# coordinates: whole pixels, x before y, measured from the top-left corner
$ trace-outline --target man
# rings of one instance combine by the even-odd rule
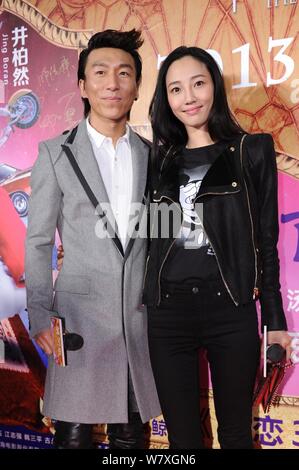
[[[148,352],[146,314],[140,309],[142,282],[146,251],[146,238],[129,238],[129,209],[132,202],[142,202],[146,192],[148,157],[148,147],[126,124],[134,100],[138,98],[138,90],[141,78],[141,60],[137,50],[142,44],[140,33],[134,30],[126,32],[108,30],[94,35],[79,56],[78,82],[85,109],[85,118],[74,131],[40,144],[39,155],[32,172],[32,193],[30,203],[26,250],[26,278],[31,334],[49,356],[43,413],[56,420],[54,446],[60,448],[87,448],[91,446],[92,423],[107,423],[110,448],[143,448],[143,424],[160,413]],[[65,330],[82,336],[84,343],[81,349],[67,352],[68,365],[64,367],[57,366],[52,357],[53,346],[49,318],[56,313],[65,319]],[[113,236],[99,236],[96,226],[101,220],[107,220],[101,207],[95,210],[68,158],[74,158],[96,200],[101,204],[110,203],[112,218],[102,231],[111,234],[111,226],[117,227]],[[56,227],[58,229],[64,250],[63,265],[54,287],[55,294],[53,298],[51,259]]]

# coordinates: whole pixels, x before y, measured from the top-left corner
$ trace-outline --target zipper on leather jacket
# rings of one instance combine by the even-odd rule
[[[236,190],[234,191],[226,191],[221,193],[217,192],[207,192],[200,195],[195,198],[194,203],[195,203],[197,199],[201,198],[202,196],[211,195],[220,195],[218,196],[230,194],[235,194],[239,192],[240,192],[240,190]]]
[[[158,304],[157,304],[159,307],[161,300],[161,275],[163,267],[170,252],[176,240],[177,239],[174,239],[171,244],[167,251],[167,252],[161,265],[158,275]]]
[[[144,290],[145,286],[145,282],[148,268],[148,264],[150,256],[149,254],[148,254],[145,265],[145,270],[143,278],[142,289],[142,293]]]
[[[160,169],[160,175],[161,175],[163,170],[164,164],[166,160],[166,159],[173,147],[172,144],[166,153],[165,157],[163,159]]]
[[[255,265],[255,278],[253,292],[253,299],[257,298],[259,294],[259,289],[257,286],[257,279],[258,273],[257,258],[258,248],[256,248],[255,244],[254,235],[254,231],[253,220],[252,216],[250,203],[248,189],[246,181],[244,176],[244,181],[246,192],[247,202],[249,211],[251,226],[251,232],[253,248],[254,253]],[[242,138],[240,146],[240,153],[241,167],[243,173],[243,143],[245,136],[246,138],[246,133]]]
[[[216,252],[210,240],[208,233],[206,232],[213,250],[214,251],[217,263],[223,282],[232,300],[237,307],[238,303],[235,299],[231,292],[225,279],[220,265],[218,259]],[[158,289],[159,294],[158,299],[158,305],[160,304],[161,300],[161,275],[163,267],[175,241],[175,239],[170,246],[164,258],[159,271],[158,278],[158,285],[159,291]],[[177,203],[170,198],[166,196],[162,196],[160,199],[155,201],[156,202],[162,202],[160,201],[164,198],[163,197],[168,199],[172,202],[178,205]],[[237,192],[239,192],[239,189],[238,191],[234,191],[230,192],[228,191],[221,194],[233,194]],[[208,194],[216,194],[218,195],[220,193],[205,193]],[[195,204],[197,197],[194,202],[194,204]],[[198,198],[202,196],[203,195],[199,196],[198,197]],[[203,225],[204,230],[206,231],[204,227]],[[180,209],[181,211],[181,206]]]
[[[253,300],[258,296],[259,292],[257,285],[257,278],[258,272],[257,263],[257,254],[258,250],[255,245],[254,236],[254,232],[253,221],[250,204],[247,184],[244,177],[244,181],[246,192],[248,206],[251,224],[252,240],[253,247],[255,260],[255,279],[253,293]],[[204,229],[206,233],[215,255],[217,263],[222,279],[227,290],[231,298],[236,306],[239,305],[232,294],[225,279],[218,259],[217,254],[211,241],[208,233],[202,223]],[[168,249],[161,266],[159,271],[158,278],[159,293],[158,302],[159,306],[161,299],[161,290],[160,279],[162,270],[171,249],[175,241],[175,239]],[[210,192],[204,193],[196,197],[193,204],[195,204],[197,199],[206,195],[220,195],[235,194],[241,190],[236,191],[227,191],[223,193],[215,192]],[[241,167],[243,172],[243,142],[246,135],[244,135],[241,140],[240,149]],[[160,202],[164,198],[168,199],[172,202],[178,205],[177,203],[167,196],[163,196],[159,199],[153,202]],[[146,266],[146,272],[147,270],[147,264],[149,259],[148,255]]]
[[[142,289],[143,292],[144,290],[146,277],[148,268],[148,264],[150,256],[150,254],[148,254],[147,257],[145,266],[145,270],[143,278]],[[152,239],[152,237],[154,229],[154,223],[153,224],[153,225],[150,236],[150,242]],[[157,210],[157,206],[155,208],[154,217],[154,221],[155,223],[155,215]]]
[[[148,254],[146,261],[145,267],[145,271],[143,279],[143,285],[142,290],[144,290],[146,277],[147,273],[150,254]],[[172,144],[166,153],[165,157],[163,159],[160,170],[160,175],[161,175],[166,159],[173,147]],[[153,199],[154,202],[162,202],[160,201],[164,198],[163,197],[170,200],[170,201],[174,203],[179,207],[179,208],[181,212],[181,207],[174,201],[168,197],[166,196],[162,196],[159,200]],[[153,230],[154,232],[155,220],[155,216],[157,208],[156,206],[154,214],[154,220],[153,227],[151,233],[150,240],[152,240]],[[159,300],[161,296],[159,290]],[[164,261],[165,263],[165,258]]]
[[[209,240],[210,245],[211,245],[214,252],[217,263],[222,280],[232,300],[236,306],[240,305],[238,303],[231,292],[225,279],[219,262],[216,251],[210,239],[209,235],[204,226],[203,222],[201,221],[203,227]],[[205,193],[197,197],[194,202],[195,203],[197,199],[198,199],[204,195],[210,194],[219,195],[234,194],[240,191],[241,190],[236,190],[238,191],[233,191],[231,192],[227,191],[223,193],[216,193],[208,192],[210,193]]]
[[[235,299],[231,292],[225,279],[220,265],[218,259],[216,252],[210,240],[208,233],[206,232],[213,250],[214,251],[217,263],[223,282],[232,300],[237,307],[238,303]],[[158,305],[160,304],[161,300],[161,276],[162,270],[170,251],[175,241],[174,239],[171,245],[170,245],[161,265],[158,276],[158,290],[159,294],[158,299]],[[168,199],[175,204],[178,205],[177,203],[170,198],[166,196],[162,196],[159,200],[155,200],[155,202],[160,202],[164,198]],[[220,194],[234,194],[239,191],[238,189],[238,191],[226,192]],[[204,193],[207,194],[212,194],[219,195],[219,193]],[[199,196],[195,199],[194,203],[195,205],[196,199],[197,199],[204,195],[203,193],[203,195]],[[179,207],[181,211],[181,207],[179,206]],[[206,231],[204,227],[203,225],[204,230]]]
[[[219,270],[220,274],[221,274],[222,280],[232,300],[237,307],[239,304],[235,299],[229,288],[227,283],[225,279],[219,262],[216,252],[212,243],[206,230],[203,225],[203,227],[209,240],[210,245],[211,245],[214,252]]]
[[[147,273],[150,255],[149,253],[146,260],[144,276],[143,279],[142,290],[144,290],[146,277]],[[168,199],[179,207],[179,208],[181,212],[181,207],[174,201],[168,197],[167,196],[163,196],[158,200],[153,199],[154,202],[162,202],[160,201],[164,198]],[[154,220],[153,225],[150,236],[150,241],[152,240],[155,224],[155,217],[157,209],[157,205],[156,204],[154,215]]]
[[[167,199],[177,206],[182,214],[182,210],[180,204],[169,197],[167,196],[162,196],[158,199],[153,199],[154,202],[157,203],[162,201],[162,199]]]
[[[161,276],[162,270],[170,251],[174,244],[176,239],[174,239],[169,247],[161,265],[160,268],[158,275],[158,304],[156,305],[159,305],[161,301]],[[163,196],[159,198],[161,199],[154,199],[154,203],[155,201],[157,203],[162,201],[162,199],[167,199],[176,205],[179,209],[182,214],[182,210],[180,205],[176,202],[167,196]]]

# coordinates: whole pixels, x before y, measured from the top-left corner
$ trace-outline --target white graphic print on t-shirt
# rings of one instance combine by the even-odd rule
[[[177,244],[187,249],[195,249],[207,246],[207,254],[214,255],[214,252],[210,244],[207,236],[204,230],[202,222],[194,206],[194,201],[199,190],[203,179],[210,167],[210,164],[205,164],[192,169],[182,169],[180,176],[180,188],[180,202],[183,212],[183,221],[180,234],[182,236],[177,240]],[[198,204],[197,208],[200,212],[200,200],[195,204]]]

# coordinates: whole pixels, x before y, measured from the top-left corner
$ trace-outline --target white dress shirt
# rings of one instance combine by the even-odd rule
[[[116,221],[118,230],[118,235],[124,249],[124,251],[128,240],[128,229],[131,203],[132,199],[133,171],[132,168],[132,153],[129,139],[130,133],[130,129],[128,125],[126,127],[126,133],[118,139],[115,148],[113,145],[112,139],[103,135],[92,127],[86,118],[87,130],[99,168],[102,177],[104,182],[111,206],[112,211]]]

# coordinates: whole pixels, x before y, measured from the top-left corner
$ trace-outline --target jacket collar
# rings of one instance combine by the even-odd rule
[[[66,143],[72,152],[86,180],[99,203],[109,203],[109,198],[98,165],[96,158],[93,151],[91,142],[88,136],[86,122],[85,118],[79,123],[76,135],[72,143]],[[132,154],[133,180],[132,202],[142,202],[144,193],[146,186],[149,148],[139,137],[135,132],[130,129],[129,134],[130,143]],[[111,218],[113,223],[116,228],[115,238],[112,239],[123,256],[127,257],[132,247],[132,238],[128,243],[124,254],[117,233],[117,225],[112,213]]]
[[[202,197],[206,195],[217,195],[240,192],[241,187],[239,165],[239,154],[240,138],[238,137],[233,143],[229,143],[219,155],[209,169],[202,181],[197,197]],[[164,198],[179,201],[179,195],[178,168],[175,162],[170,163],[162,174],[158,184],[157,188],[154,188],[154,201],[157,202]]]

